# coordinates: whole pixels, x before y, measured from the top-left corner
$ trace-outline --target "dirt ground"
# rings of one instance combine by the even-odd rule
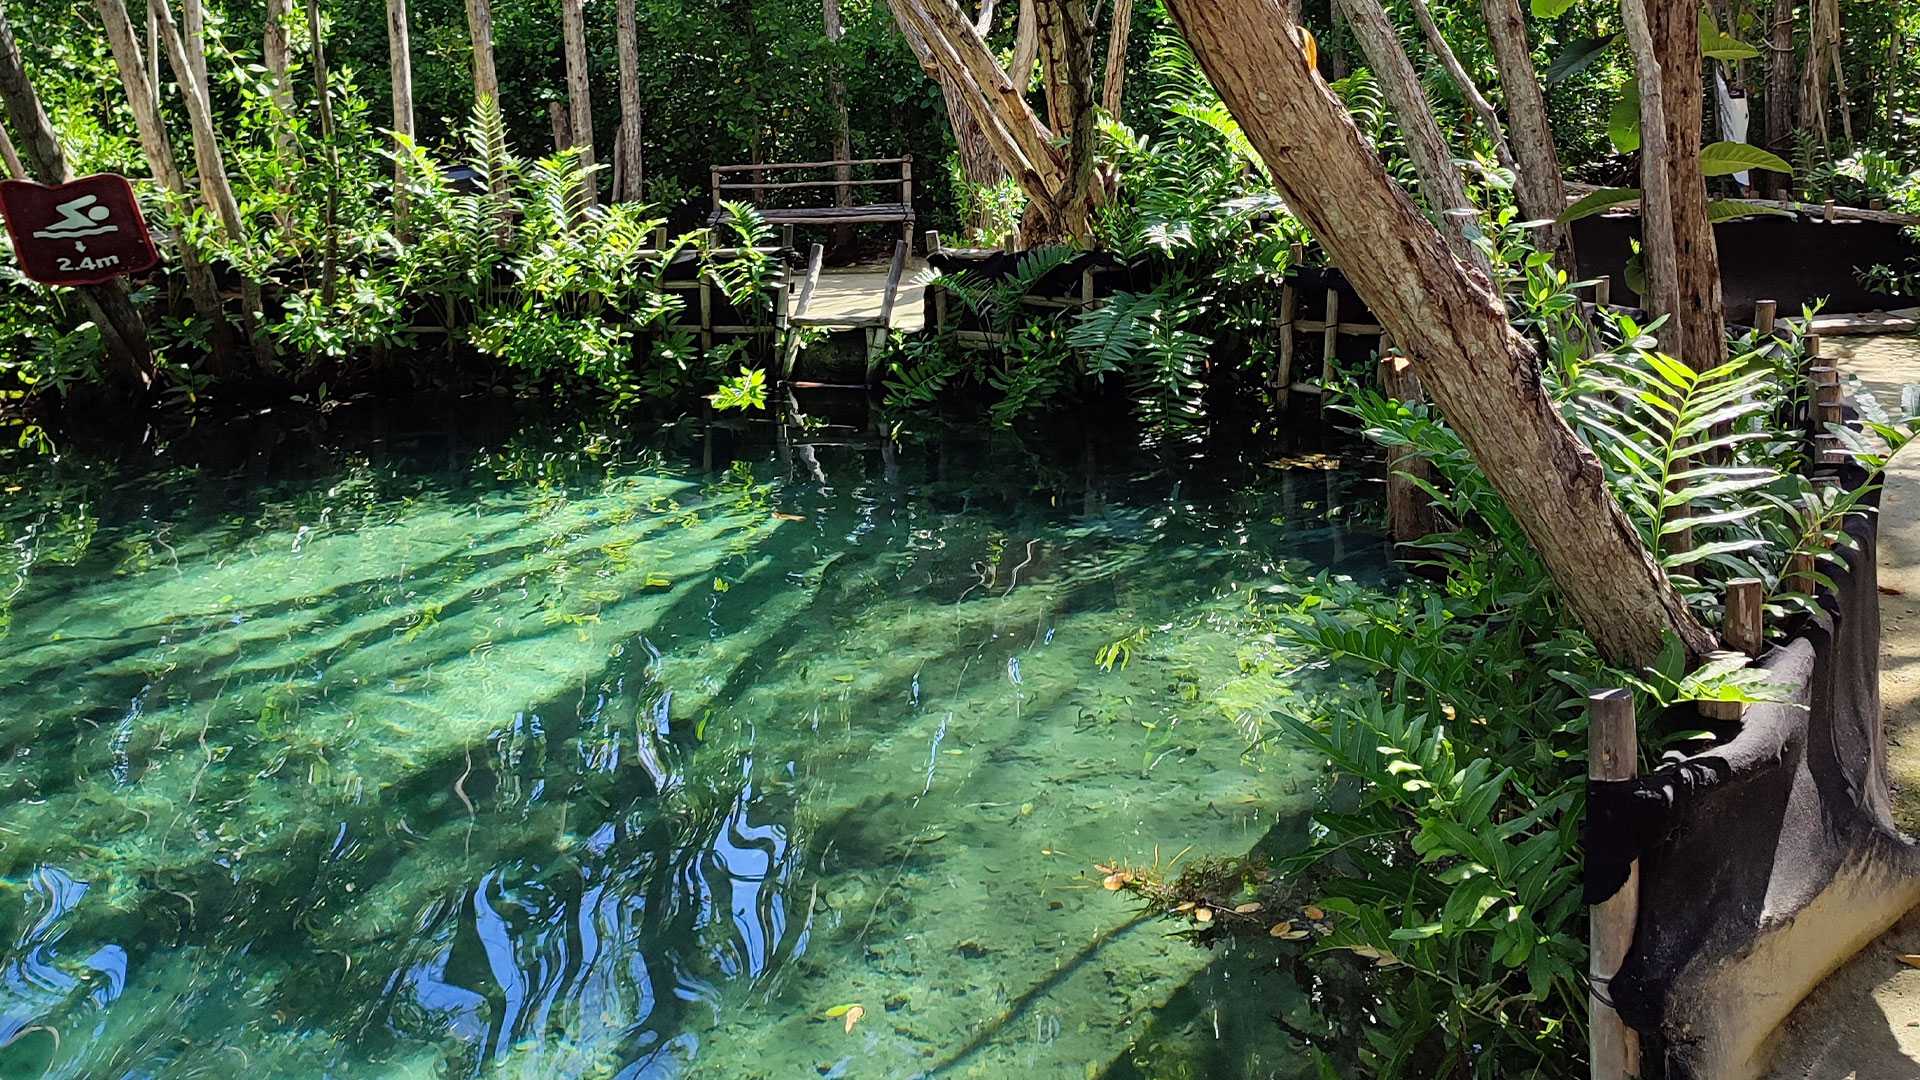
[[[1902,955],[1920,956],[1920,910],[1916,910],[1831,976],[1795,1010],[1781,1030],[1772,1080],[1920,1080],[1920,970],[1900,961]],[[1910,448],[1893,461],[1883,494],[1878,574],[1882,592],[1882,702],[1889,743],[1889,770],[1895,793],[1894,810],[1897,823],[1911,835],[1920,835],[1920,452]],[[1903,383],[1920,383],[1920,337],[1827,338],[1827,352],[1890,412],[1897,413]]]

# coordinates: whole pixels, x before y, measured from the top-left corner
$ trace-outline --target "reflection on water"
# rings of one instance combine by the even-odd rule
[[[159,459],[132,476],[80,459],[23,471],[0,526],[0,903],[7,943],[0,1009],[0,1074],[69,1076],[717,1077],[1094,1076],[1122,1063],[1137,1074],[1301,1076],[1270,1015],[1302,1004],[1270,958],[1215,957],[1174,940],[1099,887],[1092,862],[1250,849],[1308,805],[1305,769],[1256,740],[1265,713],[1308,683],[1245,618],[1249,602],[1324,569],[1377,573],[1378,541],[1344,524],[1362,497],[1344,472],[1210,465],[1176,474],[1088,449],[1056,457],[973,445],[884,449],[856,430],[814,424],[730,433],[690,450],[638,447],[590,430],[542,427],[495,439],[364,431],[209,465],[219,447]]]

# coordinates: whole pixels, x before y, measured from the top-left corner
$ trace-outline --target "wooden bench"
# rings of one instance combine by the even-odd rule
[[[768,223],[782,226],[860,224],[900,224],[902,238],[911,250],[915,220],[912,197],[912,156],[892,158],[844,160],[823,162],[736,164],[711,167],[713,209],[710,221],[717,223],[726,217],[721,201],[746,193]],[[809,192],[832,189],[834,204],[823,206],[764,206],[768,192]],[[894,202],[855,203],[852,197],[854,188],[889,188],[885,195],[898,197]],[[877,171],[886,166],[898,166],[898,176],[854,178],[855,170]],[[829,177],[767,181],[767,173],[816,174],[827,172]]]

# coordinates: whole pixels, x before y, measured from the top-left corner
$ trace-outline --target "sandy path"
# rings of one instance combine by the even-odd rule
[[[1920,954],[1920,911],[1915,911],[1842,967],[1796,1009],[1781,1030],[1773,1080],[1910,1080],[1920,1077],[1920,970],[1900,962],[1899,956]],[[1920,836],[1920,450],[1908,449],[1892,462],[1883,495],[1878,573],[1881,587],[1882,641],[1881,694],[1889,744],[1889,771],[1895,794],[1894,815],[1901,829]],[[1891,412],[1897,412],[1902,384],[1920,381],[1920,338],[1909,336],[1828,339],[1828,352]]]

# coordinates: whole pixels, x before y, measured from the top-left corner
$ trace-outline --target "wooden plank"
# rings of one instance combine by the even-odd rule
[[[1379,324],[1369,323],[1338,323],[1336,329],[1337,334],[1352,336],[1378,336],[1385,333],[1385,328]],[[1293,321],[1293,325],[1299,332],[1309,334],[1324,334],[1327,324],[1324,320],[1301,319]]]
[[[1281,302],[1279,334],[1279,357],[1274,379],[1276,402],[1284,410],[1290,398],[1295,348],[1295,315],[1297,307],[1298,293],[1290,278],[1283,282]]]
[[[819,280],[822,270],[824,251],[823,244],[816,242],[811,245],[809,256],[809,266],[792,313],[792,318],[797,319],[806,315]]]
[[[762,219],[770,224],[811,224],[912,223],[915,219],[911,210],[887,205],[882,206],[841,208],[769,208],[761,211]],[[710,222],[716,223],[725,219],[726,213],[722,210],[710,215]]]
[[[878,316],[821,315],[819,316],[794,316],[789,320],[793,325],[845,329],[859,329],[885,326]]]
[[[888,274],[879,322],[884,327],[890,326],[893,312],[896,305],[899,285],[904,273],[909,245],[906,240],[896,242]]]
[[[728,182],[717,185],[723,190],[775,190],[825,188],[836,188],[848,186],[897,186],[901,182],[896,179],[881,179],[853,180],[844,181],[834,180],[775,182]]]
[[[751,172],[827,168],[842,166],[869,166],[901,164],[910,161],[911,157],[895,157],[891,158],[857,159],[815,162],[798,162],[715,165],[710,170],[717,173]]]

